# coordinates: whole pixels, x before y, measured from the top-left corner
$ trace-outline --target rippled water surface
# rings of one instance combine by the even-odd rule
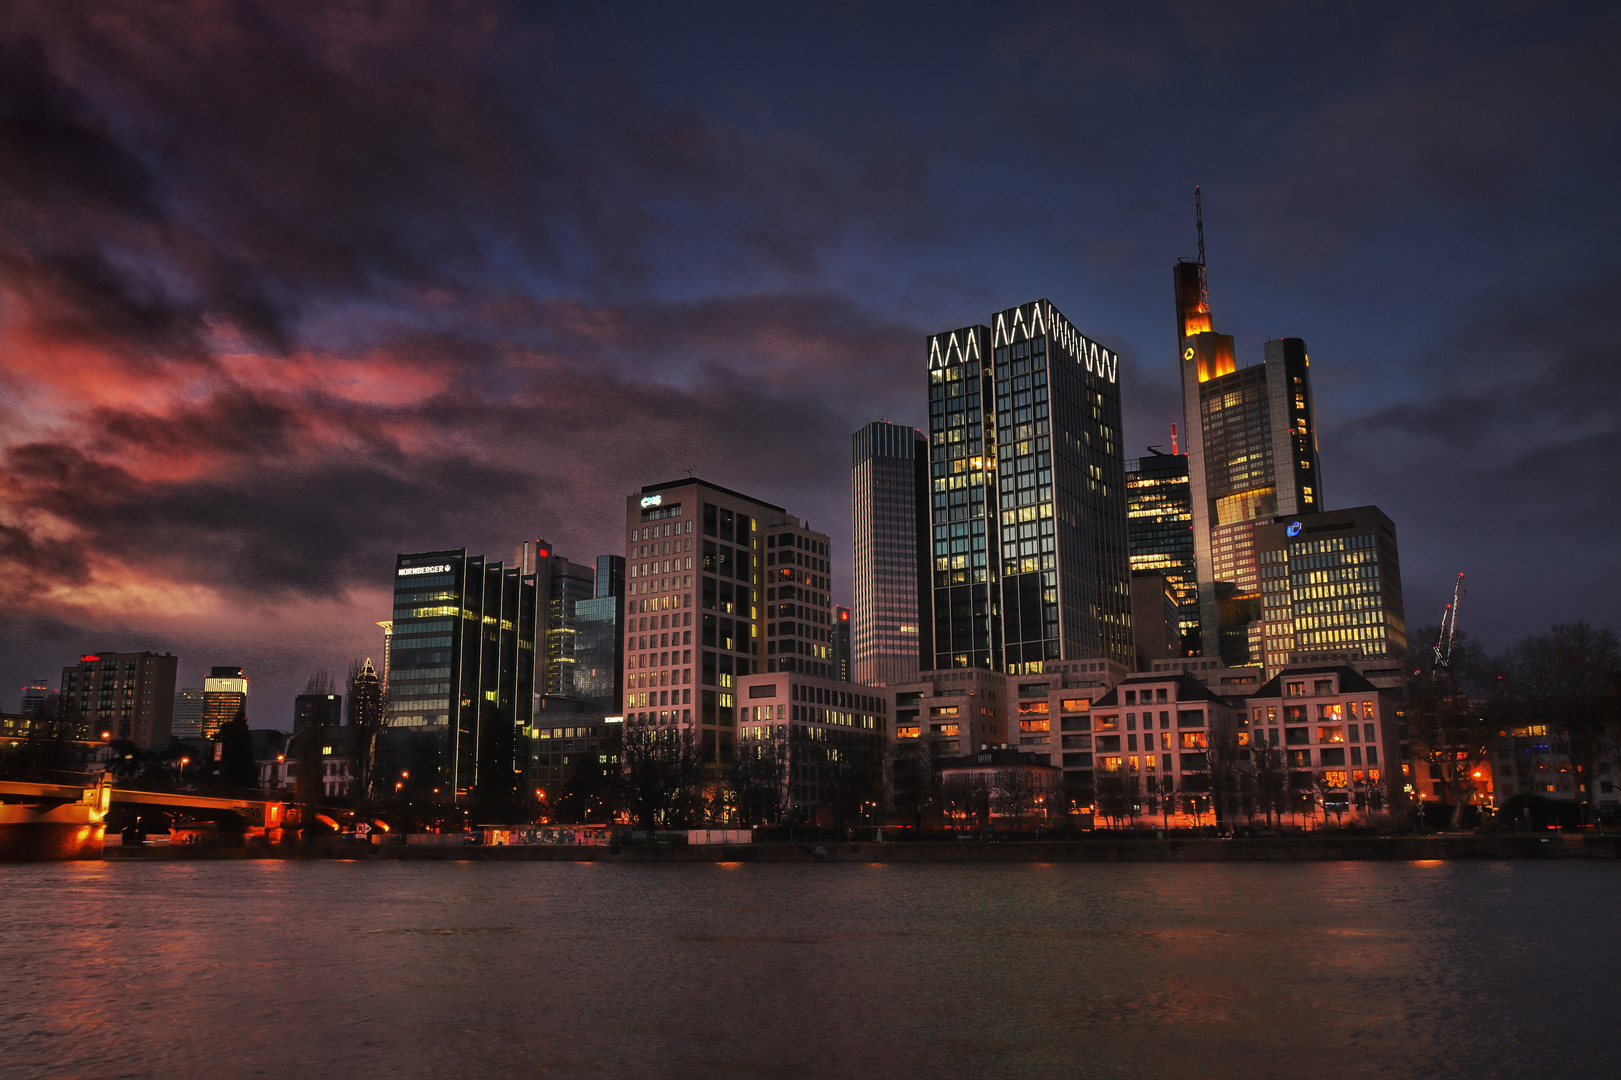
[[[1621,968],[1621,868],[1598,863],[943,866],[304,862],[270,861],[0,865],[0,1076],[7,1077],[1156,1077],[1607,1077],[1620,1075],[1616,977]]]

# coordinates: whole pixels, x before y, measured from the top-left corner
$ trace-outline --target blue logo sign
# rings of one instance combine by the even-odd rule
[[[1286,528],[1286,535],[1292,538],[1301,534],[1303,528],[1300,522],[1296,521],[1289,524]]]

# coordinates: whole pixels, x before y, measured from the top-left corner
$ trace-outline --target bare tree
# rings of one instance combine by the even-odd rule
[[[786,741],[776,737],[748,738],[738,740],[731,760],[722,770],[731,791],[738,817],[744,825],[781,824],[786,819],[789,803],[789,755]]]
[[[622,726],[621,766],[619,780],[622,801],[640,830],[687,827],[699,814],[704,771],[701,753],[692,730],[658,726],[656,722],[627,719]]]
[[[1005,819],[1011,819],[1014,828],[1022,828],[1034,813],[1038,799],[1043,791],[1032,770],[1018,767],[997,770],[994,782],[997,798],[997,807]]]
[[[1250,766],[1255,788],[1256,803],[1265,811],[1269,830],[1279,822],[1288,805],[1288,777],[1286,757],[1279,746],[1257,741],[1251,746]]]
[[[1490,747],[1499,730],[1497,722],[1486,717],[1484,708],[1457,691],[1449,677],[1418,672],[1408,679],[1401,716],[1407,729],[1412,754],[1426,762],[1431,776],[1441,785],[1443,795],[1452,809],[1451,828],[1462,828],[1465,808],[1475,789],[1472,773],[1487,760]]]

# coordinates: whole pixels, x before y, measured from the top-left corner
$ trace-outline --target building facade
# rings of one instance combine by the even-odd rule
[[[396,567],[389,670],[386,677],[390,736],[432,735],[437,747],[440,773],[438,787],[458,801],[482,790],[497,798],[520,791],[529,762],[528,735],[535,698],[539,617],[536,576],[456,549],[398,555]]]
[[[689,479],[647,486],[627,498],[627,545],[624,712],[626,719],[692,729],[706,763],[729,758],[736,741],[737,680],[764,671],[784,671],[829,678],[833,671],[830,541],[779,507],[699,479]]]
[[[852,684],[830,677],[791,672],[767,672],[739,679],[738,753],[777,764],[777,819],[852,823],[859,818],[877,820],[884,787],[884,752],[890,743],[891,696],[882,688]]]
[[[242,715],[245,719],[248,698],[249,682],[242,668],[231,666],[213,666],[204,682],[204,696],[200,722],[202,739],[211,740],[216,738],[221,727]]]
[[[1396,529],[1389,518],[1373,506],[1260,521],[1253,526],[1253,540],[1262,607],[1263,651],[1259,658],[1270,676],[1281,670],[1296,655],[1327,650],[1359,650],[1363,659],[1403,662],[1407,645]]]
[[[141,652],[85,654],[77,664],[63,668],[58,710],[61,717],[72,722],[76,739],[114,738],[130,740],[143,748],[160,748],[168,744],[172,730],[178,658],[166,653]]]
[[[1202,650],[1200,627],[1198,579],[1194,541],[1192,501],[1187,455],[1178,454],[1159,454],[1127,461],[1128,536],[1131,570],[1157,572],[1164,575],[1176,593],[1181,654],[1198,656]]]
[[[335,730],[343,725],[343,696],[335,694],[302,694],[296,696],[294,701],[293,732],[295,736],[311,726],[321,731]]]
[[[921,556],[928,551],[928,492],[929,444],[926,436],[910,427],[876,420],[852,435],[852,562],[854,597],[851,621],[852,680],[872,686],[915,681],[920,670],[933,668],[933,649],[928,635],[933,623],[928,608],[932,592],[932,576]]]
[[[1125,480],[1121,454],[1118,356],[1082,335],[1045,299],[994,314],[990,326],[977,325],[934,335],[927,341],[930,424],[929,564],[935,669],[980,667],[1018,675],[1038,674],[1050,662],[1084,658],[1131,659]]]
[[[1174,269],[1177,338],[1179,342],[1203,652],[1232,664],[1261,663],[1264,649],[1258,568],[1254,546],[1254,525],[1279,516],[1292,517],[1317,511],[1324,505],[1312,401],[1309,356],[1301,338],[1266,341],[1262,364],[1238,368],[1232,336],[1215,333],[1206,294],[1203,263],[1179,262]]]

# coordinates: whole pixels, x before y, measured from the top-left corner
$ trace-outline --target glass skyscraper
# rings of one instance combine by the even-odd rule
[[[617,710],[623,689],[623,654],[620,629],[624,616],[625,558],[618,556],[601,556],[597,559],[593,599],[578,601],[575,608],[574,663],[573,686],[575,697],[597,705],[607,711]]]
[[[398,555],[395,579],[392,643],[388,676],[390,728],[397,732],[433,732],[441,741],[441,783],[458,801],[480,790],[498,797],[516,792],[528,762],[527,730],[532,718],[535,686],[538,602],[535,577],[458,549]]]
[[[1185,415],[1203,651],[1233,665],[1261,663],[1264,650],[1261,597],[1253,534],[1255,525],[1279,515],[1290,516],[1317,511],[1323,504],[1307,352],[1304,341],[1292,337],[1266,342],[1263,363],[1239,369],[1231,336],[1215,333],[1205,292],[1203,264],[1183,261],[1173,268]]]
[[[1176,596],[1181,652],[1190,656],[1201,653],[1198,592],[1191,495],[1187,455],[1157,454],[1126,461],[1130,563],[1133,572],[1148,571],[1164,574]]]
[[[917,681],[919,670],[933,665],[933,651],[926,631],[932,628],[928,612],[931,584],[919,555],[927,553],[928,438],[910,426],[874,421],[852,435],[852,562],[854,593],[851,631],[854,681],[871,686]]]
[[[1093,658],[1131,662],[1129,567],[1117,355],[1081,335],[1045,298],[994,314],[990,324],[934,334],[928,341],[930,432],[930,542],[934,667],[982,667],[1017,675],[1039,673],[1053,660]]]

